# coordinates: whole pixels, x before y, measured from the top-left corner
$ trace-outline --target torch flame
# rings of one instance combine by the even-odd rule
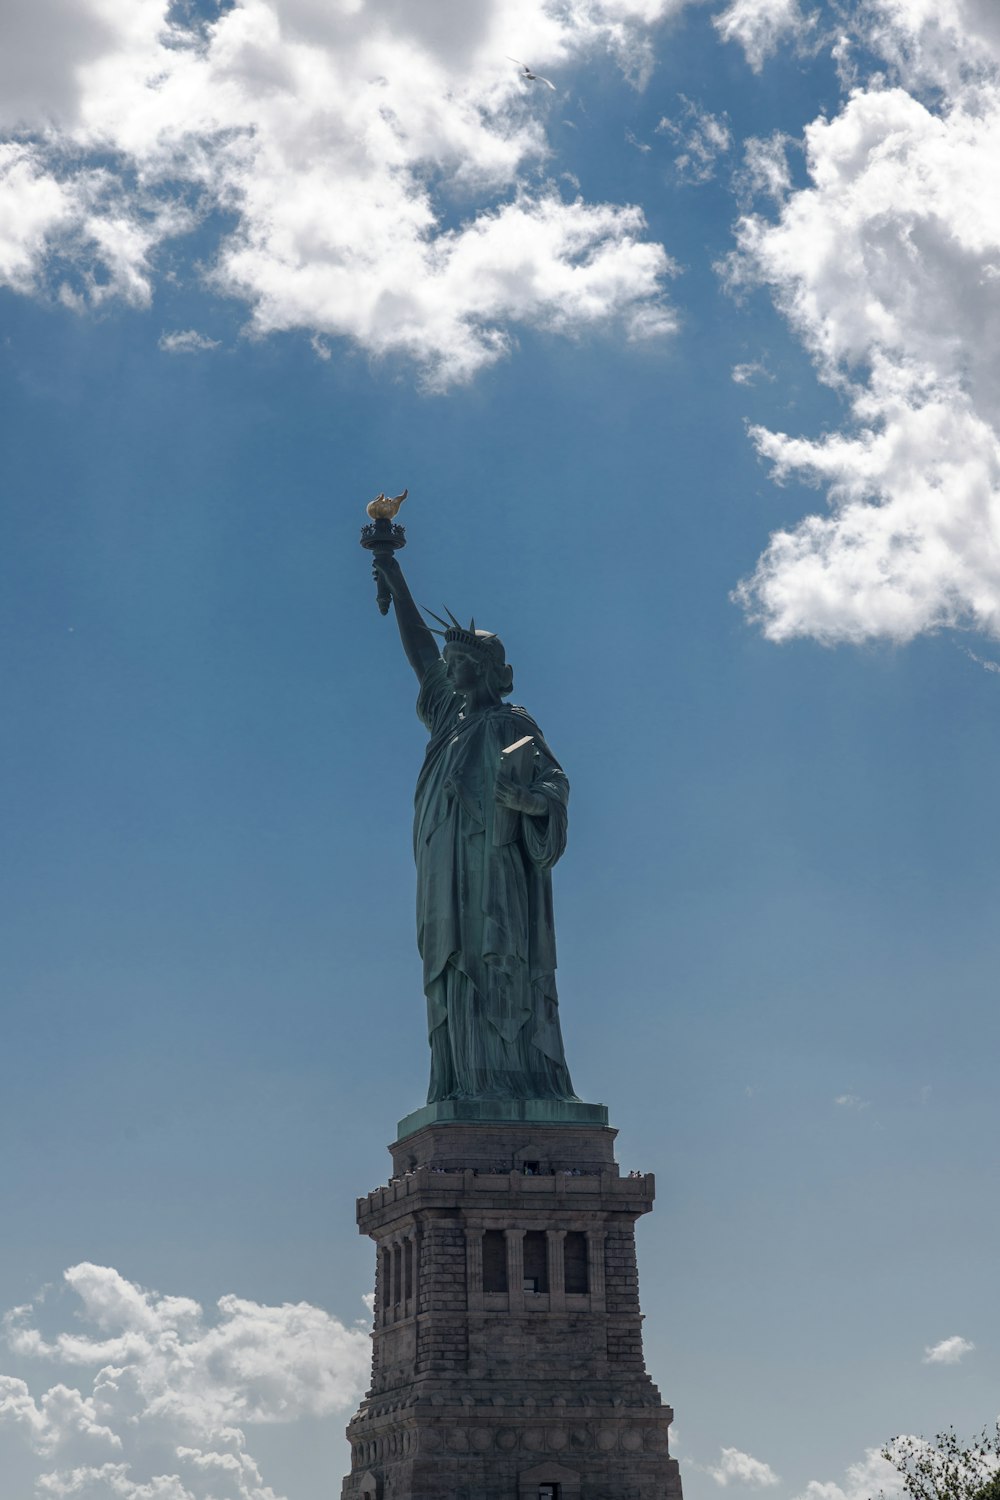
[[[389,498],[385,496],[384,492],[375,497],[366,507],[367,514],[373,520],[385,519],[393,520],[397,514],[401,505],[408,495],[408,489],[404,489],[399,495]]]

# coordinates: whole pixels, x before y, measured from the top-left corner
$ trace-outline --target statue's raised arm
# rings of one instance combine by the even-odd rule
[[[431,630],[424,621],[413,599],[399,563],[394,556],[378,556],[373,557],[373,570],[380,582],[390,592],[400,636],[406,656],[418,678],[422,683],[429,668],[439,661],[441,655]]]

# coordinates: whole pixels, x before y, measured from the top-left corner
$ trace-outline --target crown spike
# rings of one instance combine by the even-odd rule
[[[445,606],[447,612],[450,617],[455,629],[462,630],[463,628],[448,606]]]
[[[475,621],[474,617],[470,617],[470,633],[474,636],[476,633],[476,628]]]
[[[446,630],[450,628],[447,621],[443,620],[440,616],[426,606],[422,606],[424,613],[432,617]]]

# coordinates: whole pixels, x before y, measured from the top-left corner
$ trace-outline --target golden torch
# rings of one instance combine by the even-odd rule
[[[393,520],[409,491],[405,489],[399,495],[389,498],[382,492],[366,506],[366,511],[371,521],[361,529],[360,545],[373,554],[373,575],[378,583],[377,604],[382,615],[387,615],[392,596],[374,566],[377,561],[392,557],[395,552],[405,546],[405,529]]]

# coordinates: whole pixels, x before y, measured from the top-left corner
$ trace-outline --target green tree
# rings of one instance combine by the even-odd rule
[[[1000,1500],[1000,1469],[991,1479],[976,1492],[975,1500]]]
[[[911,1500],[1000,1500],[1000,1420],[991,1430],[988,1426],[971,1441],[963,1443],[952,1428],[937,1434],[933,1441],[911,1436],[899,1436],[885,1446],[881,1454],[899,1473],[903,1492]]]

